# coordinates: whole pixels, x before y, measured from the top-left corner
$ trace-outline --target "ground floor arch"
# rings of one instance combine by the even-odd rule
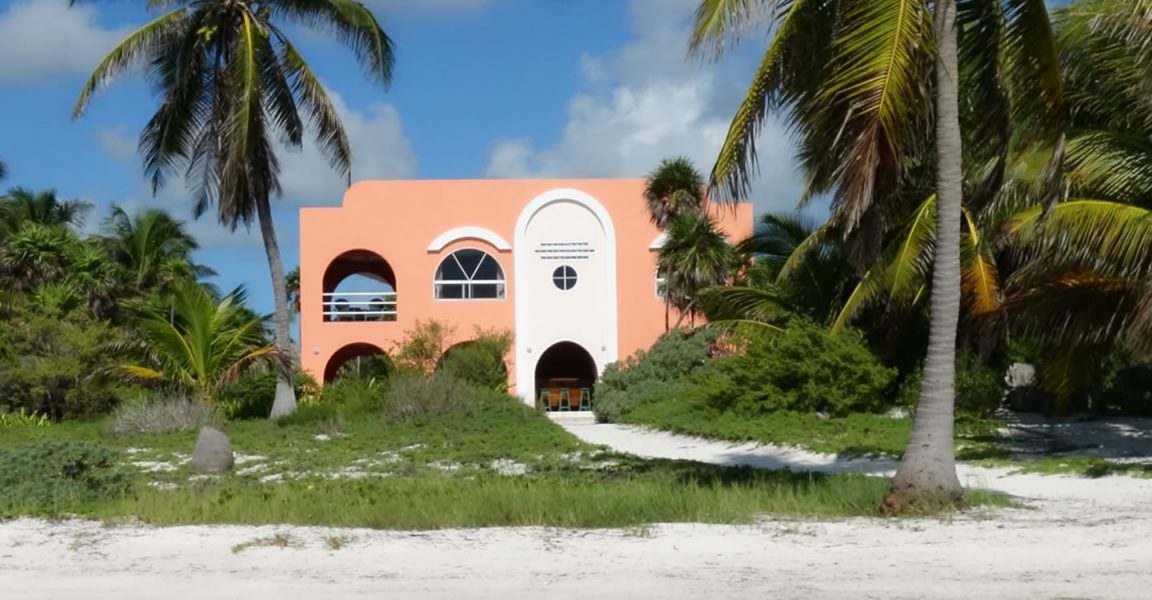
[[[378,376],[387,376],[393,369],[392,361],[385,351],[376,345],[369,343],[353,343],[342,347],[329,358],[324,368],[323,381],[326,385],[337,379],[341,374],[353,369],[363,375]]]
[[[569,341],[562,341],[549,346],[540,356],[536,363],[534,377],[535,385],[534,392],[540,406],[549,411],[591,410],[593,387],[598,376],[598,369],[592,354],[579,344]]]

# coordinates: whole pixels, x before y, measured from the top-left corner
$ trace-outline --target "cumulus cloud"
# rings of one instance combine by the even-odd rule
[[[137,143],[135,138],[128,133],[126,128],[122,127],[114,128],[100,128],[96,130],[95,135],[99,144],[110,157],[120,162],[128,162],[136,158]]]
[[[582,56],[581,63],[585,90],[569,101],[565,129],[556,144],[539,148],[529,139],[498,140],[490,150],[486,172],[489,177],[637,177],[649,172],[664,158],[681,155],[688,157],[705,173],[714,161],[754,65],[748,60],[730,60],[716,65],[687,60],[686,53],[691,17],[699,0],[632,0],[629,6],[634,41],[604,56]],[[758,143],[761,171],[750,199],[762,210],[786,210],[795,206],[803,188],[793,160],[794,148],[780,122],[769,121],[764,128]]]
[[[0,12],[0,83],[38,83],[64,75],[86,75],[94,68],[99,60],[127,33],[128,29],[106,29],[99,24],[95,6],[79,4],[71,8],[62,0],[27,0],[10,4],[5,12]]]

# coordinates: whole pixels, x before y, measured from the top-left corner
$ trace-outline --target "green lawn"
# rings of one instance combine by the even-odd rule
[[[372,415],[338,418],[310,416],[307,410],[286,421],[236,421],[226,426],[239,460],[235,472],[222,476],[195,476],[184,461],[194,445],[195,433],[111,437],[105,423],[65,423],[43,428],[9,428],[0,433],[0,448],[17,449],[44,439],[81,441],[114,448],[131,477],[125,491],[80,499],[65,493],[33,498],[0,493],[0,515],[75,515],[112,520],[131,518],[162,525],[204,523],[276,524],[280,523],[410,529],[528,525],[581,527],[621,527],[660,522],[750,523],[765,515],[828,517],[875,515],[889,482],[860,475],[822,475],[721,467],[681,461],[649,461],[616,455],[582,442],[539,414],[510,400],[482,407],[476,415],[397,423]],[[1005,504],[1003,497],[976,492],[969,500],[976,504]]]

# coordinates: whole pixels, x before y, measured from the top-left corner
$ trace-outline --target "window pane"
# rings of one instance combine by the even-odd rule
[[[465,279],[473,279],[473,273],[475,273],[481,262],[487,255],[479,250],[464,249],[454,253],[456,259],[462,267]]]
[[[471,288],[471,297],[479,299],[493,299],[500,298],[503,296],[502,292],[503,284],[472,284]]]
[[[479,280],[504,280],[502,271],[498,262],[489,255],[484,254],[475,275],[472,279]]]
[[[465,298],[465,284],[436,284],[436,299],[461,299]]]
[[[448,255],[440,264],[435,276],[435,279],[439,281],[465,281],[467,278],[464,272],[459,265],[453,255]]]

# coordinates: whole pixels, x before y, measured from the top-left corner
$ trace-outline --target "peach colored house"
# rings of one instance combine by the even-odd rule
[[[532,403],[543,389],[568,388],[573,407],[606,365],[649,346],[665,331],[665,312],[655,265],[664,236],[650,221],[643,195],[644,179],[549,180],[363,181],[350,187],[341,207],[301,209],[300,217],[301,294],[300,345],[303,366],[319,380],[330,381],[340,366],[356,356],[391,352],[418,320],[433,319],[453,325],[458,343],[467,342],[477,327],[513,331],[515,343],[506,360],[511,392]],[[751,204],[710,208],[731,241],[750,235],[754,224]],[[369,291],[340,291],[341,282],[354,275],[365,276],[376,282]]]

